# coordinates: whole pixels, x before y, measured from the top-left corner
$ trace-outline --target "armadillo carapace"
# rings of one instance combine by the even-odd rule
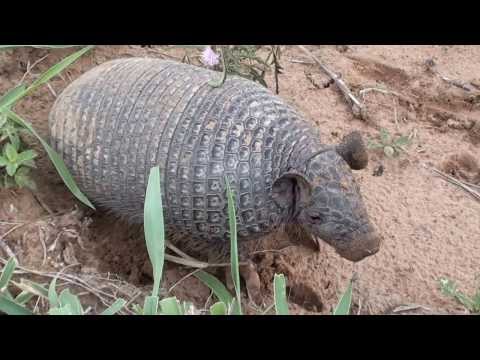
[[[217,80],[220,74],[206,69],[176,62],[143,58],[130,58],[111,61],[94,68],[70,84],[58,98],[52,110],[49,122],[52,145],[61,155],[82,190],[96,204],[133,221],[142,222],[147,178],[152,167],[160,166],[165,222],[169,234],[176,234],[183,251],[210,258],[228,256],[230,247],[225,178],[229,181],[235,194],[239,243],[255,240],[274,231],[281,225],[293,226],[316,241],[324,240],[346,258],[355,262],[378,251],[380,241],[369,219],[351,169],[363,169],[368,161],[365,148],[358,133],[352,133],[336,146],[323,145],[317,132],[295,109],[260,85],[239,77],[229,77],[221,87],[212,87],[211,80]]]

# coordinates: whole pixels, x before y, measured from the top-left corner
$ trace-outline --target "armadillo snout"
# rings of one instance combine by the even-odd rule
[[[383,239],[370,223],[351,233],[344,239],[339,244],[336,248],[337,253],[341,256],[350,261],[357,262],[375,254],[379,251]]]

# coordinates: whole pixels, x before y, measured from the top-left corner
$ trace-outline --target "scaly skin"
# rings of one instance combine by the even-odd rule
[[[186,252],[203,259],[223,259],[228,257],[230,246],[224,176],[228,178],[235,194],[240,252],[244,257],[243,244],[273,232],[282,224],[300,226],[315,238],[320,237],[334,246],[342,255],[355,260],[376,251],[378,239],[370,225],[358,188],[347,165],[361,168],[366,154],[357,141],[347,141],[318,155],[312,156],[327,147],[320,142],[318,133],[290,106],[262,86],[238,77],[229,77],[219,89],[208,84],[221,74],[189,65],[155,59],[130,58],[108,62],[91,70],[69,85],[56,101],[49,120],[53,147],[61,154],[80,187],[94,203],[134,222],[142,223],[144,199],[149,170],[154,166],[160,166],[165,220],[168,232],[176,244]],[[361,242],[353,238],[360,234]],[[360,224],[366,224],[360,232]]]

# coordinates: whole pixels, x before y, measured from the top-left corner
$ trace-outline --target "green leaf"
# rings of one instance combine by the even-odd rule
[[[211,315],[227,315],[227,305],[223,302],[217,302],[211,306],[209,310]]]
[[[185,315],[194,314],[195,308],[194,304],[191,302],[185,301],[187,302],[183,302],[183,303],[181,306],[181,311],[183,315]]]
[[[288,303],[286,293],[286,282],[284,274],[275,274],[274,279],[274,294],[276,314],[279,315],[289,315]]]
[[[3,167],[7,165],[8,164],[8,160],[4,157],[0,155],[0,167]]]
[[[458,290],[456,285],[454,281],[444,278],[440,279],[441,290],[444,294],[453,298],[471,312],[473,312],[475,306],[473,300]]]
[[[6,171],[9,176],[14,176],[18,167],[18,164],[14,163],[8,163],[6,167]]]
[[[146,194],[144,209],[144,217],[145,239],[150,260],[153,268],[154,284],[152,294],[153,298],[158,296],[164,263],[165,246],[164,231],[164,223],[161,191],[160,178],[160,172],[159,167],[153,167],[150,171]]]
[[[143,315],[157,315],[158,313],[158,302],[159,300],[158,296],[149,296],[145,298],[143,311]]]
[[[16,172],[14,177],[15,179],[16,184],[20,187],[26,187],[31,189],[32,190],[36,190],[36,185],[32,178],[30,176],[30,169],[25,167],[20,167]]]
[[[58,298],[59,303],[63,306],[68,305],[73,315],[83,315],[84,312],[81,304],[79,298],[75,295],[71,293],[69,289],[64,289],[60,294]]]
[[[59,302],[57,293],[56,292],[56,286],[57,276],[54,278],[53,278],[49,286],[48,291],[48,298],[50,305],[51,309],[52,308],[59,306]]]
[[[0,292],[4,289],[6,289],[12,277],[14,272],[17,265],[16,261],[14,258],[10,258],[4,267],[0,276]]]
[[[36,89],[40,86],[46,83],[54,77],[56,76],[86,53],[91,50],[94,46],[88,46],[68,56],[50,68],[32,83],[28,88],[23,91],[20,91],[11,96],[2,104],[0,104],[0,113],[5,111],[10,106]]]
[[[233,301],[233,297],[221,281],[214,276],[204,271],[200,271],[193,274],[195,276],[211,289],[217,298],[222,302],[226,304],[231,304]]]
[[[101,315],[114,315],[120,311],[125,305],[127,303],[124,299],[120,298],[119,298],[111,305],[100,314]]]
[[[170,297],[161,300],[160,303],[161,312],[165,315],[183,315],[180,305],[176,297]]]
[[[74,196],[83,203],[93,209],[96,209],[90,202],[86,196],[81,192],[67,168],[61,157],[54,151],[46,141],[44,141],[31,125],[15,113],[9,110],[4,111],[10,119],[26,129],[39,140],[42,145],[49,156],[57,171],[61,177],[65,184]]]
[[[373,141],[369,141],[367,145],[367,148],[372,149],[379,149],[384,147],[384,145]]]
[[[14,99],[21,95],[21,94],[25,92],[26,88],[26,86],[22,84],[18,86],[11,89],[0,98],[0,107],[6,105],[8,109],[10,109],[12,104],[13,104],[12,99]]]
[[[38,156],[38,154],[33,150],[28,150],[24,151],[19,154],[18,155],[17,161],[19,164],[32,160]]]
[[[230,236],[231,244],[231,270],[232,278],[234,283],[237,301],[236,300],[235,305],[239,308],[234,312],[242,314],[241,305],[240,280],[237,239],[237,228],[236,217],[235,204],[232,191],[229,182],[227,178],[225,178],[227,197],[228,208],[229,224]]]
[[[16,296],[14,301],[18,304],[20,305],[24,305],[30,301],[35,295],[30,292],[23,290],[20,294]]]
[[[8,143],[5,145],[4,152],[7,158],[11,163],[15,163],[16,162],[18,158],[18,154],[15,148],[11,143]]]
[[[395,151],[393,147],[389,146],[385,146],[384,149],[384,151],[385,155],[391,158],[395,155]]]
[[[48,312],[49,315],[58,315],[63,316],[70,315],[74,315],[74,314],[70,306],[70,304],[66,304],[63,306],[59,307],[55,307],[51,308]]]
[[[24,279],[22,279],[20,283],[15,285],[20,288],[23,291],[25,291],[37,296],[47,299],[48,299],[48,289],[46,289],[43,285]]]
[[[9,300],[14,301],[14,297],[13,297],[8,289],[9,288],[7,288],[3,290],[1,294],[2,295]]]
[[[345,292],[342,296],[333,313],[333,315],[348,315],[350,314],[350,310],[352,299],[352,291],[353,285],[352,281],[350,281],[346,291]]]
[[[395,145],[401,147],[401,146],[405,146],[409,144],[410,143],[410,139],[409,137],[404,135],[404,136],[399,137],[395,142]]]
[[[4,296],[0,294],[0,312],[2,312],[8,315],[33,315],[33,312],[9,299],[5,298]]]
[[[132,309],[137,315],[141,315],[145,314],[143,313],[143,309],[139,304],[135,304],[133,306],[132,304]]]
[[[383,145],[387,145],[390,144],[391,139],[390,135],[387,130],[382,128],[380,131],[380,138]]]
[[[20,148],[21,142],[20,138],[16,132],[13,132],[9,130],[7,130],[8,134],[8,137],[11,143],[14,147],[17,152]]]
[[[232,305],[231,303],[228,310],[228,314],[233,315],[242,315],[241,306],[237,298],[234,298],[232,302]]]

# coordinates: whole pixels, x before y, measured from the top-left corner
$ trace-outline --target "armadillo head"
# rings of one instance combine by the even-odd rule
[[[366,210],[357,184],[352,175],[351,169],[359,170],[366,167],[368,160],[367,153],[359,133],[351,133],[337,146],[324,149],[308,158],[304,171],[293,171],[281,177],[274,185],[273,191],[275,200],[290,202],[292,211],[292,222],[304,228],[303,233],[308,233],[314,242],[322,240],[333,246],[342,257],[352,261],[360,261],[366,257],[374,254],[379,250],[381,239],[371,223]]]

